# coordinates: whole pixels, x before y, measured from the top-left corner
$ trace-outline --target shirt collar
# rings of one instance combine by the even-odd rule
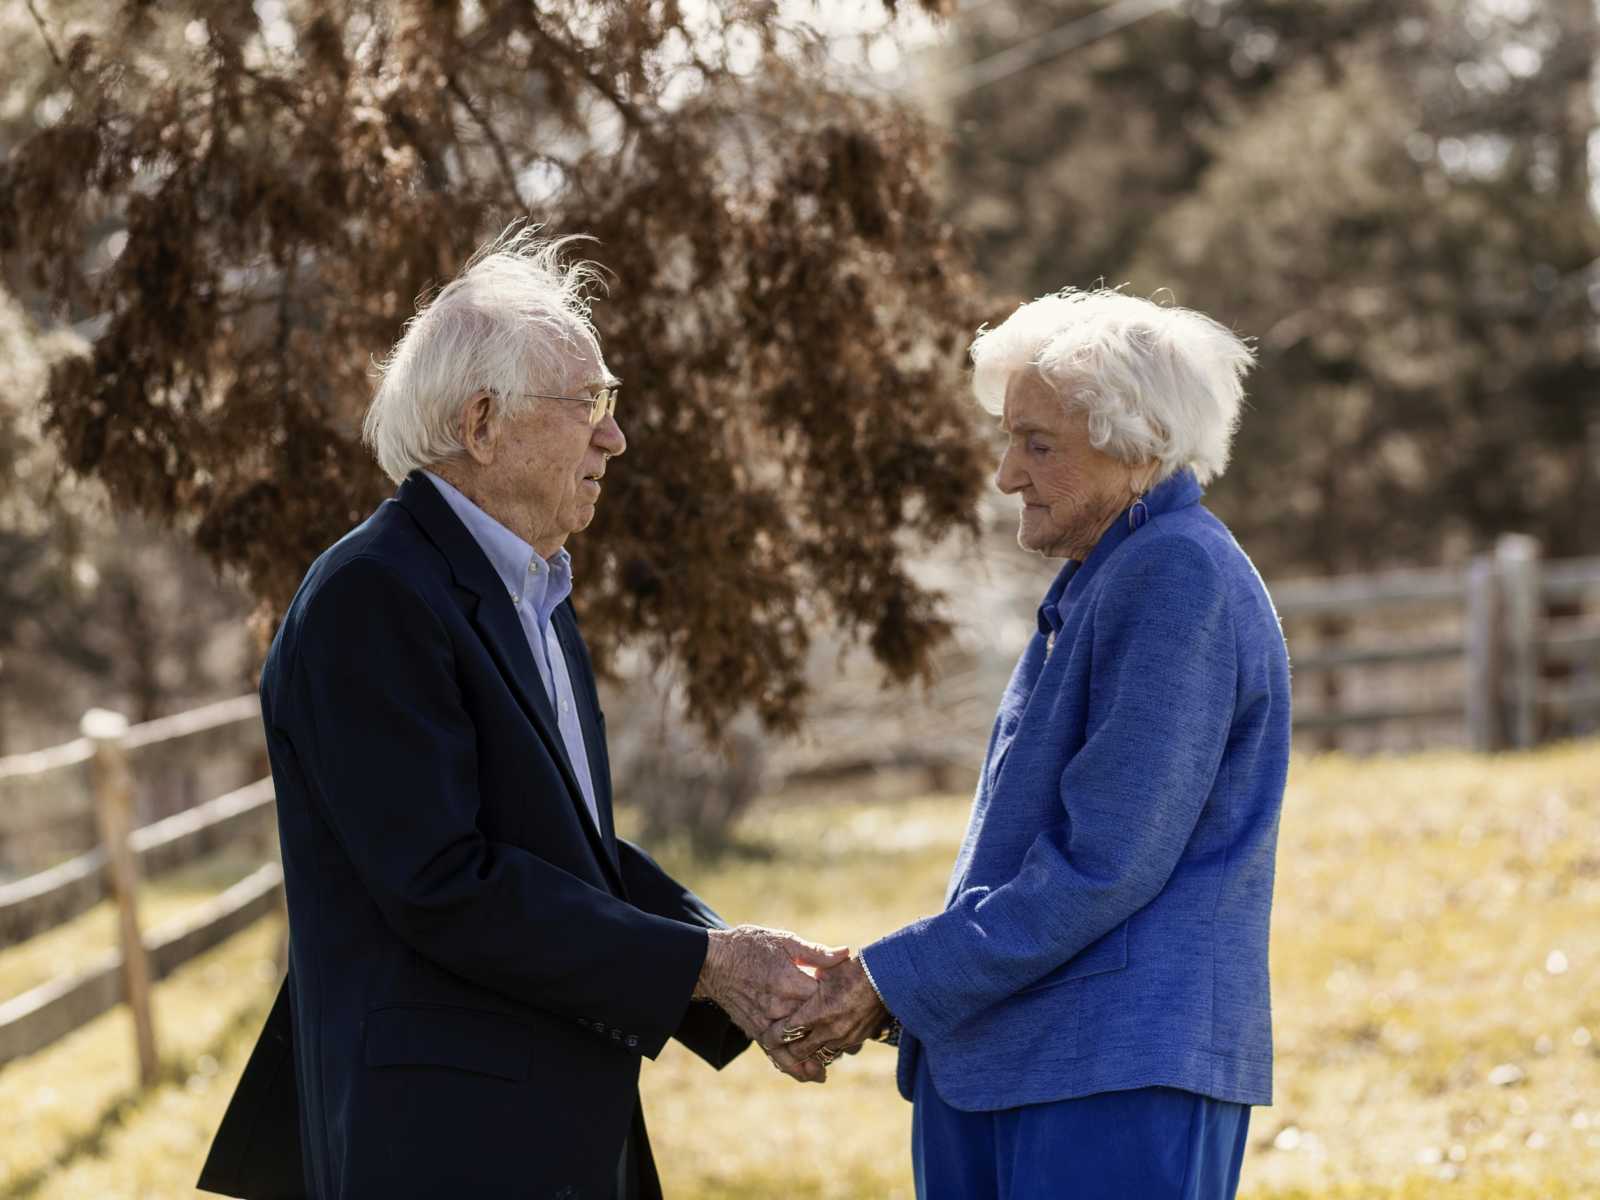
[[[499,522],[447,481],[430,471],[424,471],[484,553],[515,605],[531,604],[543,623],[548,621],[552,612],[572,591],[571,559],[563,546],[547,561],[523,539]]]
[[[1038,632],[1047,636],[1058,633],[1064,624],[1067,611],[1105,561],[1119,545],[1159,516],[1198,503],[1204,492],[1191,469],[1184,468],[1151,489],[1144,497],[1125,508],[1112,523],[1082,562],[1068,560],[1055,578],[1038,611]]]

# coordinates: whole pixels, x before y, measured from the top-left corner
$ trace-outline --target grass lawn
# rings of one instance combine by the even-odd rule
[[[1251,1200],[1356,1200],[1444,1196],[1470,1200],[1570,1200],[1600,1193],[1600,742],[1488,759],[1448,753],[1366,761],[1329,756],[1295,762],[1283,822],[1273,940],[1277,1101],[1255,1111],[1241,1194]],[[168,1083],[143,1097],[134,1095],[127,1016],[115,1011],[30,1059],[0,1069],[6,1136],[0,1144],[0,1197],[188,1197],[207,1142],[270,1000],[277,923],[267,921],[182,970],[156,989]],[[910,1110],[894,1093],[892,1052],[872,1045],[835,1069],[826,1087],[794,1086],[750,1052],[719,1076],[674,1046],[646,1068],[642,1087],[667,1194],[693,1200],[745,1197],[910,1197],[907,1145]],[[937,905],[966,814],[965,796],[860,802],[842,794],[836,802],[766,806],[741,825],[733,852],[706,863],[666,846],[660,856],[730,918],[786,926],[822,940],[859,943]],[[91,913],[68,929],[0,954],[0,995],[10,995],[109,942],[109,921]],[[164,885],[161,917],[212,893],[225,879]]]
[[[279,919],[263,921],[175,972],[155,987],[153,1002],[164,1084],[148,1094],[139,1094],[131,1021],[124,1007],[111,1010],[37,1054],[0,1068],[0,1105],[5,1131],[0,1141],[0,1197],[162,1197],[195,1195],[192,1183],[217,1117],[270,1004],[278,975],[276,957],[282,929]],[[9,997],[80,966],[115,945],[115,915],[106,902],[70,922],[0,954],[0,997]],[[147,931],[190,910],[248,873],[254,861],[223,856],[146,884],[141,896],[141,922]]]

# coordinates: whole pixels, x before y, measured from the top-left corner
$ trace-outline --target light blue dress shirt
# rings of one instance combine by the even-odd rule
[[[563,547],[547,562],[527,542],[500,523],[440,476],[424,471],[480,547],[504,585],[514,605],[547,694],[556,713],[560,733],[590,815],[598,831],[600,826],[591,772],[565,655],[551,620],[553,612],[572,592],[571,558]]]

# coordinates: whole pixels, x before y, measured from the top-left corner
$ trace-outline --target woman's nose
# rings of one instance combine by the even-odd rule
[[[995,486],[1001,493],[1009,495],[1020,491],[1026,482],[1025,474],[1016,469],[1012,453],[1009,448],[1002,453],[995,475]]]

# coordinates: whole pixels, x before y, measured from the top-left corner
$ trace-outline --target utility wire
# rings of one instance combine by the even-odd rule
[[[1125,28],[1147,17],[1179,8],[1183,0],[1120,0],[1104,8],[1026,40],[968,66],[955,73],[943,91],[946,96],[962,96],[988,86]]]

